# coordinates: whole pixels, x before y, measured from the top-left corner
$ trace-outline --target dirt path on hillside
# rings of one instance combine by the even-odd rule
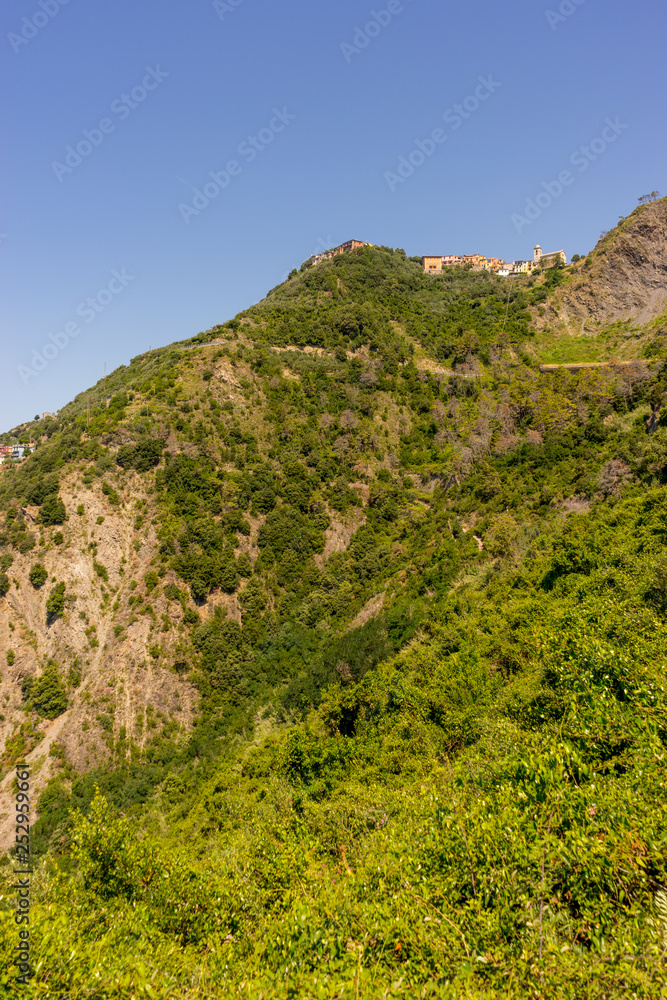
[[[540,371],[545,372],[560,369],[566,369],[571,371],[575,371],[600,368],[609,368],[630,367],[636,365],[646,367],[651,363],[646,359],[620,360],[597,362],[588,362],[548,364],[540,365]]]
[[[357,615],[349,624],[345,630],[347,632],[365,625],[370,619],[377,616],[383,608],[385,595],[382,593],[371,598],[364,606]]]

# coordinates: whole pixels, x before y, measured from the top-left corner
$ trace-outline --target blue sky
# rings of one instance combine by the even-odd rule
[[[340,0],[335,4],[266,0],[133,0],[5,0],[0,18],[0,68],[4,93],[0,257],[4,365],[0,373],[0,430],[59,407],[104,374],[144,350],[198,333],[250,305],[314,252],[352,237],[403,248],[410,254],[478,252],[510,259],[531,256],[533,246],[583,253],[649,190],[665,190],[664,67],[665,8],[642,0],[520,0],[457,5],[446,0]]]

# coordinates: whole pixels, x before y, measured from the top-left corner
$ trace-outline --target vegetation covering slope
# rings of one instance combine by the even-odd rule
[[[39,753],[46,719],[66,720],[38,779],[40,817],[32,838],[39,860],[31,917],[37,970],[30,994],[42,997],[176,997],[246,996],[657,997],[666,989],[667,902],[664,786],[667,577],[667,367],[661,362],[579,372],[540,372],[532,318],[570,273],[555,269],[513,288],[494,276],[451,269],[433,279],[401,251],[368,247],[301,271],[233,321],[184,343],[136,359],[98,388],[90,413],[85,395],[36,429],[37,453],[0,477],[4,526],[0,588],[18,624],[3,681],[10,707],[4,763]],[[14,996],[10,954],[15,943],[8,858],[0,919],[4,990]],[[163,676],[194,703],[193,719],[154,709],[155,688]],[[127,538],[125,565],[105,565],[98,552]],[[130,682],[142,690],[147,704],[137,716],[124,710]],[[136,673],[117,684],[122,659],[136,658]],[[20,615],[44,617],[30,637]],[[107,651],[90,643],[108,635]]]

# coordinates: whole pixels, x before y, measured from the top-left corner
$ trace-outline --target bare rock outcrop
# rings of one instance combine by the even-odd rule
[[[591,332],[619,321],[630,321],[637,326],[645,325],[667,311],[667,197],[639,207],[613,230],[602,237],[587,259],[577,264],[574,279],[551,295],[542,315],[535,318],[538,326],[552,326],[573,333]]]

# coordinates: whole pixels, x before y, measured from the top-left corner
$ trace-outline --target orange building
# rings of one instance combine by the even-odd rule
[[[482,268],[486,262],[486,258],[478,254],[469,254],[464,256],[464,264],[471,266],[474,268]]]
[[[338,253],[346,252],[360,248],[364,246],[369,246],[372,244],[362,241],[350,240],[336,248],[333,252]]]

